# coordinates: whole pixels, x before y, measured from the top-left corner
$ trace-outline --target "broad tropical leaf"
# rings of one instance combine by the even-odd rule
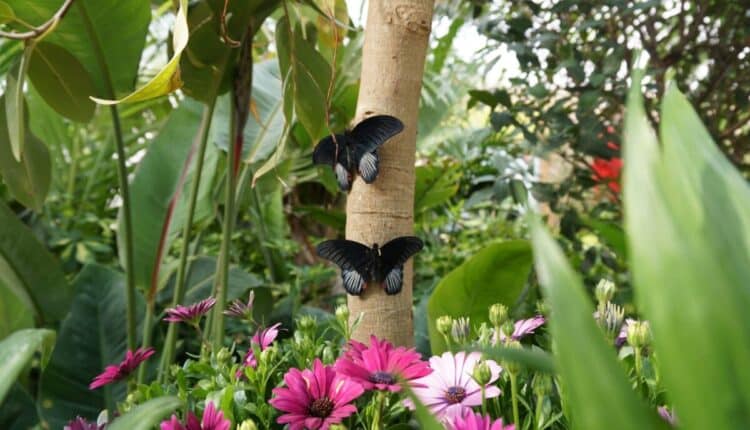
[[[42,365],[46,365],[54,341],[55,335],[54,331],[46,329],[25,329],[16,332],[0,342],[0,403],[1,405],[6,395],[23,369],[27,367],[35,352],[41,350],[42,354]]]

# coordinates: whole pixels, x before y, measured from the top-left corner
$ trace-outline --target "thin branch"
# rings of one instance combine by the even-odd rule
[[[0,31],[0,37],[16,40],[28,40],[36,38],[52,28],[63,18],[70,8],[74,1],[75,0],[66,0],[57,12],[47,21],[41,25],[33,28],[32,30],[25,32],[10,32]]]

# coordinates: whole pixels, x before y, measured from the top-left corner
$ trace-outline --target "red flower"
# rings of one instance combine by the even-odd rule
[[[89,386],[91,390],[107,385],[125,378],[131,373],[144,361],[154,354],[155,350],[149,347],[145,349],[139,348],[135,350],[135,352],[128,350],[125,359],[117,365],[113,365],[107,366],[105,370],[93,380]]]
[[[621,191],[619,180],[623,164],[622,159],[618,157],[615,157],[608,160],[600,158],[595,158],[592,167],[594,174],[594,179],[600,182],[606,183],[607,185],[613,192],[618,193]]]

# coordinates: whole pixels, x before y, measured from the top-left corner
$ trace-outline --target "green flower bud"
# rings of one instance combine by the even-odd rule
[[[505,370],[511,374],[518,374],[522,370],[522,366],[516,361],[507,360],[503,362],[503,366]],[[508,348],[521,349],[523,348],[520,342],[516,340],[511,340],[509,336],[505,346]]]
[[[486,346],[484,347],[490,346],[492,341],[493,331],[487,324],[483,322],[480,327],[478,331],[479,336],[477,342],[481,346]]]
[[[470,332],[470,319],[465,317],[461,317],[453,321],[451,329],[451,335],[454,341],[460,344],[464,343],[468,340]]]
[[[348,326],[348,322],[350,314],[349,310],[346,304],[343,304],[338,306],[335,310],[335,316],[339,323],[344,326]]]
[[[260,356],[260,361],[264,363],[270,363],[275,359],[277,351],[276,347],[272,345],[261,351]]]
[[[553,387],[552,383],[552,379],[550,375],[545,373],[537,373],[534,377],[532,381],[532,388],[534,392],[537,397],[542,397],[547,395],[551,393]]]
[[[492,378],[492,373],[490,367],[486,361],[482,360],[476,364],[473,370],[472,375],[473,379],[481,386],[488,384]]]
[[[603,317],[601,322],[605,331],[610,338],[613,339],[619,334],[624,317],[624,310],[621,306],[608,302],[606,305]]]
[[[257,430],[257,427],[255,423],[252,419],[248,419],[244,421],[238,426],[237,430]]]
[[[322,359],[323,363],[329,364],[334,362],[336,358],[336,356],[334,353],[333,349],[329,346],[325,346],[322,352]]]
[[[511,321],[507,321],[502,325],[501,330],[503,334],[504,334],[506,339],[511,339],[513,334],[515,330],[515,324]]]
[[[641,348],[649,345],[651,338],[650,324],[646,321],[635,321],[628,326],[627,331],[627,342],[634,348]]]
[[[221,364],[228,363],[232,356],[232,354],[229,350],[228,348],[224,347],[217,352],[216,357],[217,362]]]
[[[601,279],[597,285],[595,289],[595,296],[597,300],[600,304],[606,303],[611,301],[614,296],[616,289],[615,285],[612,281],[605,279]]]
[[[303,315],[305,316],[300,317],[296,322],[298,329],[303,332],[309,333],[313,331],[317,325],[317,321],[314,317],[307,315]]]
[[[491,323],[494,327],[499,327],[503,325],[507,321],[508,317],[508,309],[504,304],[497,303],[490,306],[489,311],[489,319]]]
[[[440,317],[436,319],[436,327],[439,333],[440,333],[444,336],[449,336],[450,334],[453,322],[450,316],[445,315]]]

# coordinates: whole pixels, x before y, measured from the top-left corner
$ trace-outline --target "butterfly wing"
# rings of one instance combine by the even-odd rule
[[[321,243],[317,246],[317,252],[320,257],[331,261],[341,268],[343,284],[346,291],[350,294],[355,295],[359,295],[363,292],[370,277],[374,263],[372,259],[371,249],[365,245],[357,242],[346,240],[329,240]]]
[[[370,183],[374,181],[378,170],[378,160],[375,150],[389,139],[402,131],[404,127],[403,123],[397,118],[389,115],[378,115],[364,119],[349,133],[353,159],[357,166],[359,171],[365,182]]]
[[[417,237],[411,236],[405,236],[396,238],[388,242],[381,249],[381,270],[380,277],[383,281],[383,286],[387,294],[391,295],[396,294],[401,291],[403,279],[403,266],[405,262],[423,248],[423,241]]]
[[[352,179],[349,149],[346,143],[348,138],[344,135],[336,134],[335,137],[329,135],[322,139],[316,146],[313,152],[313,163],[319,164],[329,165],[333,167],[340,188],[345,191],[350,190]]]

